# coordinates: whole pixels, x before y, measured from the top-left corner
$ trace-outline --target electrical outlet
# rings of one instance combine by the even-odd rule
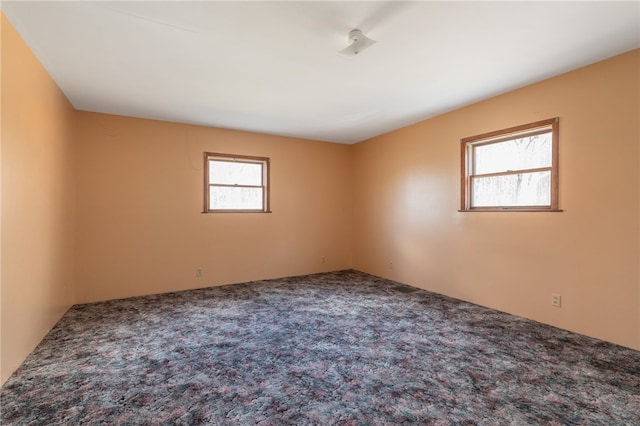
[[[196,277],[202,277],[203,275],[203,269],[201,268],[196,268],[195,273],[196,273]]]
[[[557,294],[552,294],[551,304],[552,306],[560,308],[561,306],[561,295]]]
[[[321,259],[321,263],[325,263],[326,259],[325,256],[322,256]]]
[[[388,263],[388,269],[393,270],[393,263],[394,262],[390,261]]]

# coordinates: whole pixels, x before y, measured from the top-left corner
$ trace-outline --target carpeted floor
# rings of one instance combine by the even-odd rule
[[[353,271],[344,271],[75,306],[64,317],[1,389],[2,424],[268,424],[434,424],[523,425],[527,424],[588,425],[640,425],[640,352],[635,351]]]

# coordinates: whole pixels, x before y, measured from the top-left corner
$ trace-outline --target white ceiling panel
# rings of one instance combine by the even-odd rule
[[[217,1],[61,2],[1,1],[2,9],[76,109],[344,143],[354,143],[540,80],[640,47],[640,2],[587,1],[553,2],[401,2]],[[378,43],[349,59],[336,53],[347,45],[348,32],[357,27]]]

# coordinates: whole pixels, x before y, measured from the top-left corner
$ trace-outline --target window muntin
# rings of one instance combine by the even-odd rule
[[[538,122],[473,137],[462,139],[462,211],[503,210],[525,210],[554,211],[558,210],[558,118]]]
[[[269,212],[269,158],[213,153],[205,153],[205,193],[204,212]]]

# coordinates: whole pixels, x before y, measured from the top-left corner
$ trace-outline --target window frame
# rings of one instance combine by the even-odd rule
[[[204,152],[204,206],[203,213],[271,213],[270,206],[270,158],[266,157],[208,152]],[[263,192],[262,197],[262,208],[258,209],[210,209],[210,186],[235,187],[262,188]],[[260,164],[262,167],[262,185],[215,184],[209,181],[210,175],[210,161],[217,161],[238,162],[250,164]]]
[[[560,212],[559,203],[559,117],[548,119],[469,137],[461,138],[461,203],[460,212],[479,212],[483,211],[498,212],[512,211],[527,212]],[[542,206],[494,206],[472,207],[472,178],[480,176],[500,176],[517,175],[521,173],[529,173],[550,170],[550,204]],[[510,170],[503,172],[478,175],[474,174],[474,147],[504,142],[538,134],[546,133],[551,131],[551,167]]]

